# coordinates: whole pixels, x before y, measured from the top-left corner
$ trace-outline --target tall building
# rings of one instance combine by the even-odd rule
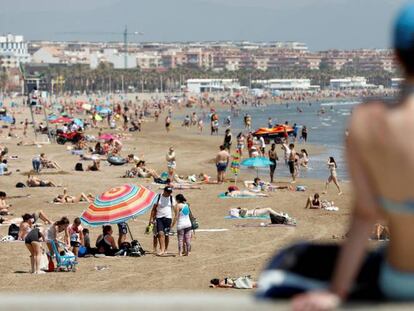
[[[31,58],[28,52],[28,42],[24,41],[24,37],[20,35],[15,35],[9,34],[4,36],[0,36],[0,57],[2,60],[0,66],[4,68],[14,68],[19,67],[20,63],[29,63]]]

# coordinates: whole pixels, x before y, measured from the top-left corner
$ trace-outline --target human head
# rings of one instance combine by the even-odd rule
[[[175,198],[178,203],[183,203],[187,202],[186,198],[182,195],[184,194],[177,194]]]
[[[292,142],[290,145],[289,143],[289,147],[290,149],[294,149],[295,146]]]
[[[6,198],[6,193],[4,191],[0,191],[0,198],[2,199]]]
[[[260,182],[260,178],[259,177],[255,177],[257,178],[254,178],[254,183],[257,184]]]
[[[103,235],[112,234],[112,229],[111,225],[104,225],[103,228]]]
[[[225,146],[224,145],[220,145],[220,147],[219,147],[221,151],[225,150]]]
[[[79,217],[76,217],[73,222],[74,225],[79,226],[81,225],[81,221]]]
[[[396,55],[399,61],[403,67],[407,76],[414,76],[414,61],[413,57],[414,53],[414,4],[411,3],[404,6],[399,13],[396,19],[394,29],[394,47]]]
[[[70,223],[68,218],[66,217],[62,217],[61,219],[55,222],[55,225],[58,226],[59,232],[60,232],[67,228]]]
[[[89,234],[89,229],[88,228],[84,228],[82,231],[82,232],[84,235]]]
[[[239,190],[240,189],[236,186],[229,186],[228,188],[228,192],[230,192],[231,194],[231,192]]]
[[[164,196],[170,196],[173,191],[172,187],[168,186],[165,186],[164,189]]]
[[[301,149],[301,152],[305,154],[306,154],[307,157],[308,155],[308,154],[306,150],[307,149]]]
[[[271,144],[271,149],[274,150],[276,146],[276,144],[274,143]]]
[[[169,152],[174,152],[174,147],[172,145],[169,149]]]
[[[27,213],[23,215],[22,216],[23,222],[29,222],[34,223],[34,219],[33,215]]]
[[[210,284],[215,285],[213,286],[218,286],[220,284],[220,280],[217,278],[212,279],[210,280]]]
[[[319,199],[319,194],[317,193],[314,194],[314,199],[317,200]]]

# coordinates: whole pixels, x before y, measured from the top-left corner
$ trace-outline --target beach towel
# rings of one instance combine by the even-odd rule
[[[263,219],[270,219],[270,217],[268,215],[258,216],[239,217],[235,216],[230,216],[231,215],[223,217],[226,219],[237,219],[241,220],[246,219],[254,219],[258,220]]]
[[[218,196],[219,198],[224,199],[232,199],[230,198],[237,199],[242,199],[251,198],[255,199],[258,198],[262,198],[260,197],[255,197],[246,195],[232,196],[226,196],[225,193],[220,193]]]
[[[288,227],[293,228],[297,226],[293,224],[280,224],[262,223],[248,223],[246,224],[239,224],[235,225],[235,227],[248,228],[253,228],[262,227],[267,228],[272,227],[270,228],[279,227]]]

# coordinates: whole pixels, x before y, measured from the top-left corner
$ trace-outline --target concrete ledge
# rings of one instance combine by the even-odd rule
[[[98,311],[130,311],[134,310],[153,311],[157,310],[180,311],[184,311],[188,310],[195,311],[245,311],[249,310],[262,311],[290,310],[290,303],[287,301],[273,302],[260,302],[249,296],[229,293],[225,294],[211,294],[193,293],[189,292],[176,294],[166,293],[110,294],[104,296],[93,294],[88,295],[75,293],[71,295],[65,294],[52,293],[48,295],[20,294],[0,294],[0,310],[27,311],[72,311],[77,310]],[[342,310],[414,310],[414,304],[351,304],[340,309]]]

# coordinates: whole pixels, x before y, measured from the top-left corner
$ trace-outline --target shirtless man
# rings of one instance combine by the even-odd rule
[[[217,171],[217,179],[218,183],[222,183],[224,182],[225,172],[229,163],[230,157],[229,153],[225,150],[225,146],[221,144],[220,149],[216,157],[216,162],[215,160]]]
[[[296,152],[294,149],[294,144],[289,144],[289,148],[290,152],[288,156],[288,164],[290,173],[292,177],[292,183],[296,183],[296,179],[297,171],[295,166]]]
[[[51,181],[45,180],[41,180],[41,179],[34,176],[31,176],[29,173],[27,183],[28,187],[56,187],[58,186]]]

